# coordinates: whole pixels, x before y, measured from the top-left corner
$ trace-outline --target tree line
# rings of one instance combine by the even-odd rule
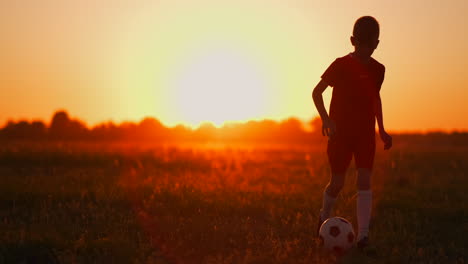
[[[205,123],[195,129],[182,125],[178,125],[174,127],[168,127],[164,125],[156,118],[148,117],[138,123],[132,122],[125,122],[118,124],[111,122],[102,123],[90,128],[83,122],[78,119],[71,118],[66,111],[61,110],[54,113],[49,124],[39,121],[31,121],[21,120],[16,122],[9,120],[0,131],[0,140],[49,140],[82,141],[94,140],[99,141],[118,141],[122,140],[143,141],[210,141],[214,140],[227,141],[261,141],[296,142],[320,139],[319,131],[321,124],[320,118],[312,119],[309,124],[312,130],[304,130],[304,124],[300,120],[292,118],[278,122],[273,120],[250,121],[243,123],[229,123],[219,128],[209,123]]]
[[[111,122],[102,123],[89,128],[85,123],[75,118],[71,118],[67,112],[61,109],[53,114],[51,121],[48,125],[42,121],[8,121],[0,131],[0,141],[22,140],[43,141],[144,141],[153,142],[184,141],[217,141],[270,142],[284,143],[293,142],[297,143],[326,142],[326,138],[321,135],[321,121],[319,117],[311,119],[307,124],[310,129],[304,129],[304,123],[294,117],[281,121],[267,120],[253,120],[242,123],[228,123],[219,128],[209,123],[205,123],[195,129],[180,124],[174,127],[167,127],[154,117],[146,117],[138,123],[132,122],[125,122],[118,124]],[[423,133],[415,133],[393,134],[395,142],[406,142],[418,145],[434,144],[443,145],[464,146],[468,145],[468,133],[464,131],[443,132],[438,131]]]

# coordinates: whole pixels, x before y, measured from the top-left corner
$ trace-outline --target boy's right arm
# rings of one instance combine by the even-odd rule
[[[328,86],[328,84],[322,79],[316,86],[313,91],[312,93],[312,97],[315,105],[318,111],[322,121],[322,133],[324,136],[326,135],[330,137],[331,136],[335,134],[336,130],[336,126],[333,120],[330,119],[326,111],[323,100],[322,94]]]

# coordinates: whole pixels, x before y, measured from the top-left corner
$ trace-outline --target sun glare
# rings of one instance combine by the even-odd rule
[[[229,48],[219,48],[199,52],[177,68],[177,72],[173,81],[174,98],[178,117],[181,121],[192,126],[196,126],[204,122],[210,122],[217,126],[229,121],[243,121],[260,116],[264,111],[268,87],[265,75],[254,57],[249,57],[247,53]]]

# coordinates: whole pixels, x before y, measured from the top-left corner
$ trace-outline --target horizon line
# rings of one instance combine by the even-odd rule
[[[204,126],[209,125],[219,129],[231,125],[242,125],[252,121],[256,122],[271,121],[278,123],[284,122],[288,120],[296,120],[300,122],[304,130],[310,132],[312,131],[312,127],[310,127],[309,123],[316,119],[320,120],[320,116],[318,115],[313,116],[308,119],[301,118],[296,116],[289,116],[285,118],[253,118],[246,120],[227,120],[218,125],[214,122],[209,120],[200,121],[197,125],[193,125],[182,122],[178,122],[173,125],[170,125],[155,116],[148,115],[143,117],[138,120],[132,119],[127,119],[119,121],[116,121],[112,119],[108,119],[94,122],[94,124],[90,124],[83,119],[72,115],[68,111],[63,108],[59,108],[58,110],[53,111],[52,115],[49,121],[38,118],[29,118],[21,117],[16,119],[11,117],[5,118],[3,124],[0,125],[0,129],[5,128],[9,122],[17,123],[23,121],[30,123],[35,122],[41,122],[46,125],[50,125],[52,119],[55,114],[59,112],[65,112],[71,120],[75,120],[81,122],[88,130],[98,126],[110,123],[117,125],[128,124],[126,123],[134,124],[138,124],[147,119],[154,119],[167,128],[174,128],[180,126],[182,126],[191,130],[196,130]],[[456,128],[442,129],[444,128],[426,128],[428,129],[413,130],[409,129],[391,130],[387,130],[387,132],[397,134],[419,134],[442,133],[468,133],[468,129]],[[376,130],[377,134],[378,130]]]

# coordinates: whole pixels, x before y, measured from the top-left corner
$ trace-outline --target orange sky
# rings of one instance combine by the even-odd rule
[[[48,121],[55,110],[63,108],[92,125],[104,121],[139,120],[146,116],[154,116],[169,125],[183,122],[194,126],[206,119],[219,125],[225,121],[269,118],[282,119],[293,116],[306,120],[318,115],[310,97],[311,91],[328,65],[335,59],[352,51],[349,38],[355,19],[363,15],[374,15],[381,23],[381,43],[373,56],[387,67],[386,78],[381,91],[386,129],[404,131],[443,129],[468,129],[468,108],[465,102],[468,98],[468,37],[466,33],[468,5],[466,0],[440,1],[359,1],[314,1],[246,0],[230,1],[208,0],[139,0],[84,0],[78,1],[52,0],[0,1],[0,125],[8,119],[43,119]],[[328,88],[324,98],[328,106],[332,90]]]

